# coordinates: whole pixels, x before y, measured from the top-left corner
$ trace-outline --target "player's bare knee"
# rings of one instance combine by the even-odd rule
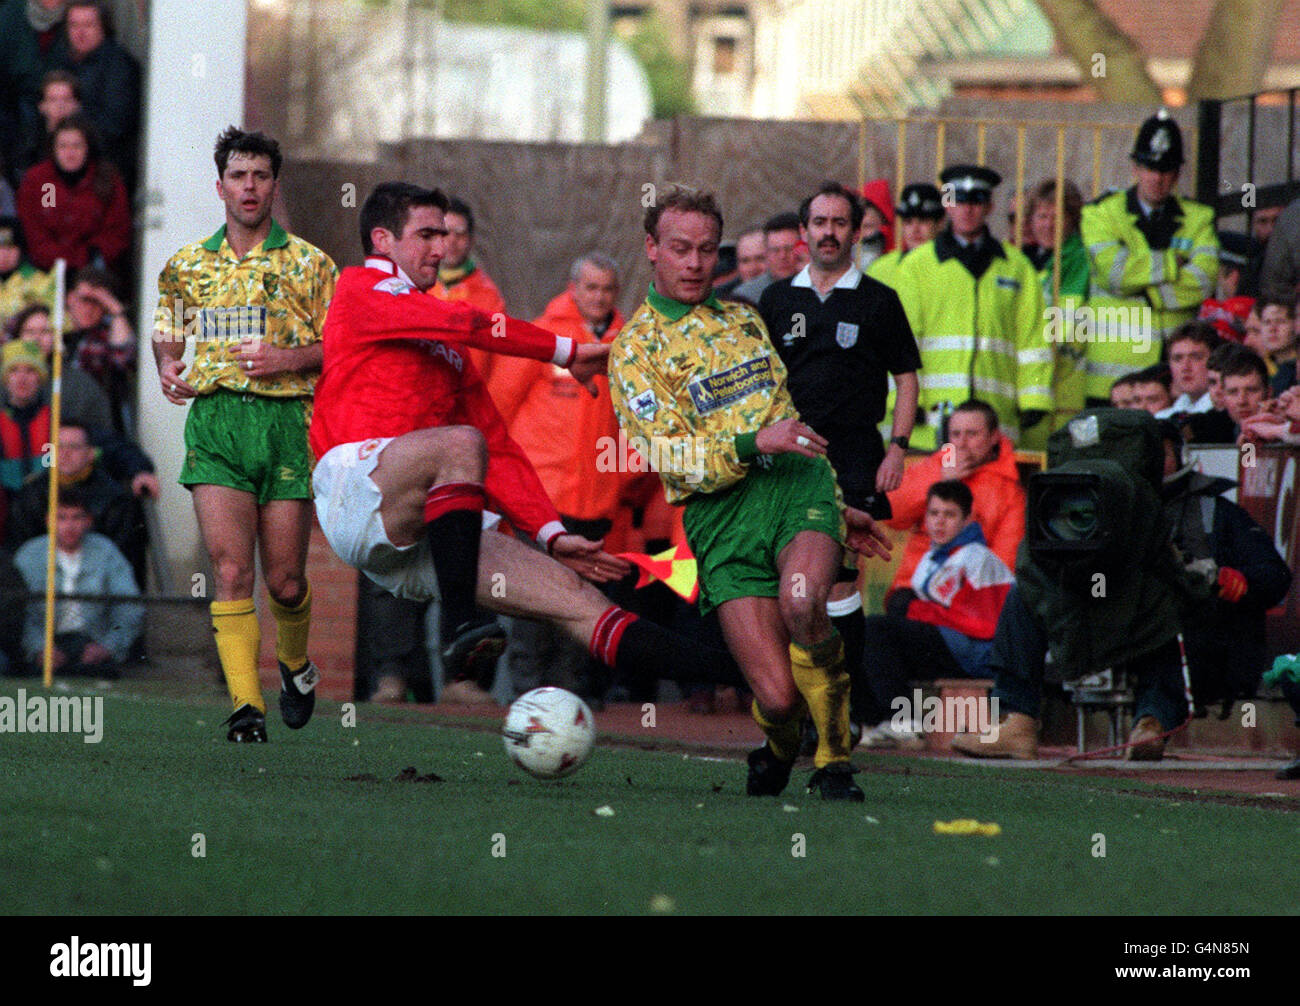
[[[826,596],[822,593],[801,595],[795,592],[783,594],[779,602],[782,618],[792,637],[798,639],[807,638],[825,619]]]
[[[487,450],[485,438],[477,428],[470,426],[453,426],[443,428],[438,431],[440,449],[444,464],[467,468],[476,468],[485,472],[487,463]]]
[[[786,722],[799,711],[801,698],[793,682],[770,681],[751,683],[755,698],[763,715],[772,722]]]
[[[305,595],[307,583],[305,575],[294,570],[270,570],[267,574],[267,592],[281,605],[287,607],[297,607],[302,601]]]
[[[213,572],[219,598],[240,598],[252,596],[254,580],[253,570],[237,560],[218,556],[213,558]]]

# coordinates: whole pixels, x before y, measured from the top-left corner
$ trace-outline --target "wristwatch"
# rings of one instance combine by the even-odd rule
[[[901,449],[906,450],[910,448],[910,438],[907,436],[897,436],[890,439],[890,444],[899,446]]]

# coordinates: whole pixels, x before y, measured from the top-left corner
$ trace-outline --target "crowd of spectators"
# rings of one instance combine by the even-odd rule
[[[1084,407],[1104,404],[1150,411],[1186,444],[1294,443],[1300,438],[1297,375],[1300,203],[1254,206],[1247,233],[1215,232],[1209,209],[1177,195],[1183,141],[1172,121],[1158,115],[1142,125],[1132,150],[1134,185],[1086,203],[1076,184],[1047,179],[1017,195],[1010,240],[996,239],[989,226],[1001,177],[987,166],[947,166],[940,187],[918,180],[891,199],[887,182],[871,181],[855,197],[852,268],[897,292],[920,353],[919,398],[910,446],[937,452],[911,467],[889,498],[891,526],[910,534],[885,614],[874,615],[872,640],[907,640],[899,621],[935,602],[917,591],[918,569],[945,568],[950,556],[927,530],[930,509],[958,516],[952,538],[974,543],[1010,570],[1024,529],[1024,497],[1015,463],[1016,448],[1044,448],[1048,435]],[[137,344],[123,293],[129,287],[140,114],[140,64],[115,37],[112,5],[92,0],[0,0],[0,330],[4,344],[0,424],[0,546],[10,554],[46,533],[42,499],[46,490],[55,259],[68,262],[59,479],[78,499],[90,528],[121,555],[137,589],[145,574],[142,500],[158,493],[151,465],[135,444],[133,394]],[[607,393],[592,400],[563,371],[471,353],[511,432],[529,454],[571,529],[606,540],[608,550],[651,553],[685,543],[678,510],[665,504],[652,472],[624,463],[599,471],[594,461],[620,440]],[[800,284],[809,267],[808,224],[793,207],[773,207],[767,220],[736,231],[727,269],[716,277],[715,295],[758,305],[773,284]],[[430,694],[417,607],[367,593],[364,624],[377,627],[376,670],[358,694],[390,699]],[[580,340],[611,341],[624,321],[616,307],[618,263],[592,248],[574,262],[571,280],[536,321]],[[516,690],[554,679],[599,700],[611,687],[587,661],[521,624],[514,628],[505,665]],[[446,218],[449,235],[435,295],[509,312],[508,298],[474,258],[475,218],[469,199],[456,199]],[[635,592],[626,584],[612,589],[623,604],[638,602],[722,650],[716,631],[663,588]],[[1252,692],[1251,673],[1225,684],[1197,678],[1207,699]],[[943,666],[978,674],[977,646],[944,657]],[[858,708],[881,709],[880,680],[858,683]],[[649,682],[618,682],[614,694],[649,695]],[[898,733],[863,721],[875,743],[892,744]],[[713,688],[701,688],[692,707],[713,708]],[[890,431],[896,399],[892,387],[883,431]],[[931,491],[940,482],[964,485],[965,491]],[[925,631],[926,646],[950,638]]]
[[[1182,528],[1202,498],[1215,499],[1231,482],[1197,477],[1182,456],[1183,445],[1300,440],[1287,409],[1300,414],[1296,375],[1296,286],[1300,257],[1291,253],[1287,295],[1261,294],[1279,270],[1269,248],[1290,213],[1273,204],[1256,209],[1249,235],[1215,231],[1208,209],[1174,193],[1181,169],[1181,138],[1171,120],[1159,115],[1144,123],[1133,149],[1134,186],[1087,203],[1068,179],[1058,200],[1057,181],[1047,179],[1025,192],[1022,241],[996,240],[987,226],[1000,177],[989,169],[955,165],[942,176],[955,198],[924,182],[909,184],[892,206],[880,181],[862,194],[853,261],[866,275],[898,290],[919,349],[921,400],[912,444],[940,449],[910,465],[899,488],[888,493],[892,527],[909,534],[884,612],[869,615],[867,644],[854,683],[854,716],[872,745],[907,744],[912,723],[875,722],[902,681],[916,677],[918,653],[945,673],[986,676],[984,660],[1025,528],[1025,496],[1015,450],[1044,447],[1048,435],[1086,407],[1141,409],[1156,416],[1170,443],[1167,496]],[[1218,501],[1206,534],[1219,576],[1211,587],[1213,610],[1202,607],[1188,642],[1197,707],[1254,694],[1265,660],[1259,646],[1263,613],[1285,590],[1290,576],[1271,545],[1265,552],[1244,511]],[[565,375],[532,366],[522,383],[494,361],[488,383],[509,426],[542,471],[565,472],[571,482],[595,476],[586,412],[608,421],[603,400],[591,401]],[[806,283],[809,230],[794,211],[776,209],[764,223],[735,232],[733,252],[715,277],[715,296],[760,304],[774,284]],[[655,513],[656,486],[631,474],[620,488],[565,514],[618,549],[645,550],[684,540],[680,528]],[[447,290],[498,311],[509,299],[468,256],[452,263]],[[519,689],[545,680],[581,688],[588,682],[573,670],[537,677],[536,641],[519,632],[514,650]],[[568,308],[588,338],[609,338],[621,321],[611,304],[603,319]],[[966,273],[976,289],[976,323],[945,316]],[[594,253],[575,263],[574,279],[595,268],[617,285],[616,264]],[[1164,733],[1148,723],[1135,746],[1146,755],[1162,750]],[[937,269],[950,269],[946,297],[937,296],[925,285]],[[978,314],[1011,298],[1014,290],[1026,299],[1016,312]],[[536,436],[537,415],[520,404],[543,399],[546,435]],[[1010,361],[991,368],[979,357],[1008,346]],[[472,213],[448,217],[453,230],[472,231]],[[933,510],[942,511],[944,539],[932,538]],[[553,328],[562,295],[538,321]],[[1049,339],[1053,317],[1066,319]],[[1245,658],[1230,666],[1225,652]],[[990,294],[979,285],[988,270]]]
[[[115,16],[138,17],[134,4],[85,0],[0,0],[0,336],[3,376],[0,389],[0,567],[19,570],[28,591],[44,590],[45,550],[49,547],[46,506],[49,478],[55,307],[63,307],[63,357],[58,445],[60,495],[73,505],[60,507],[56,541],[62,591],[84,594],[138,593],[146,584],[144,500],[158,496],[159,485],[151,463],[134,441],[134,393],[137,341],[124,296],[131,282],[133,231],[131,200],[136,184],[141,114],[141,71],[136,55],[116,37]],[[61,602],[55,618],[63,635],[55,658],[63,673],[112,674],[133,650],[142,617],[136,607],[105,601]],[[4,662],[12,673],[39,666],[39,645],[32,645],[32,625],[43,617],[43,606],[32,605],[22,639],[9,638]],[[55,261],[66,262],[65,301],[56,306]]]

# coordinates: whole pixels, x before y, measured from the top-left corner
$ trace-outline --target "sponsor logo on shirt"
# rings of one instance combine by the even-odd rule
[[[689,384],[688,388],[697,411],[703,415],[726,407],[757,391],[774,388],[776,384],[769,356],[765,355],[744,362],[727,370],[696,379]]]
[[[428,344],[428,352],[435,358],[440,357],[444,359],[458,372],[462,372],[464,361],[458,352],[449,348],[441,342],[432,342]]]
[[[245,339],[259,340],[265,338],[267,329],[267,309],[260,305],[238,305],[230,306],[201,308],[199,315],[199,338],[209,341],[241,341]]]
[[[1020,282],[1010,277],[998,276],[996,279],[996,287],[1014,291],[1018,291],[1022,288]]]

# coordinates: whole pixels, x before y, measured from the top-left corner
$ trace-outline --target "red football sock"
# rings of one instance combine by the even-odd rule
[[[424,521],[427,526],[447,513],[459,510],[482,512],[486,503],[485,489],[481,484],[466,482],[449,482],[431,487],[428,491],[424,507]]]
[[[589,645],[589,652],[596,658],[611,667],[617,666],[618,651],[624,634],[630,625],[638,621],[638,616],[613,604],[597,619]]]

